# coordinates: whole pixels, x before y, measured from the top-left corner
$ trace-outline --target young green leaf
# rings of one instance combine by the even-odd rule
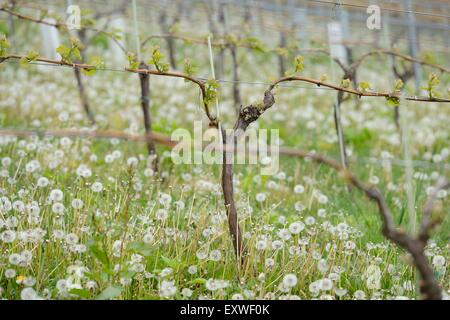
[[[0,34],[0,56],[4,56],[6,54],[6,50],[10,47],[10,44],[7,39],[5,34]]]
[[[134,53],[130,52],[128,52],[127,55],[127,57],[129,65],[129,69],[133,69],[134,70],[138,69],[139,65],[139,63],[136,58],[136,55]]]
[[[363,92],[365,92],[371,89],[371,87],[369,83],[364,81],[363,81],[358,84],[358,89]]]
[[[394,83],[394,92],[400,92],[404,85],[403,81],[401,79],[397,79]]]
[[[71,60],[81,60],[81,55],[80,51],[78,47],[72,47],[70,56]]]
[[[303,71],[304,67],[304,57],[299,55],[295,57],[295,73],[299,73],[299,72]]]
[[[56,48],[56,52],[60,54],[62,61],[66,62],[67,63],[72,63],[73,60],[81,60],[81,55],[80,51],[84,48],[83,44],[76,38],[72,37],[70,40],[71,43],[70,48],[64,45],[61,45]]]
[[[19,60],[21,66],[27,66],[28,64],[29,63],[35,60],[39,56],[39,52],[35,50],[32,50],[28,52],[27,55],[21,58],[20,61]]]
[[[162,61],[164,57],[164,56],[160,51],[159,47],[158,46],[154,47],[152,53],[152,57],[147,64],[154,65],[158,72],[163,73],[167,72],[169,69],[169,64]]]
[[[344,78],[341,82],[341,87],[344,88],[349,88],[350,84],[350,80],[346,78],[345,80]]]
[[[66,46],[62,44],[56,48],[56,52],[60,54],[62,60],[68,62],[70,62],[70,48],[66,47]]]
[[[386,99],[391,106],[397,106],[399,105],[400,99],[398,97],[392,96],[386,96]]]
[[[111,32],[108,33],[108,35],[117,40],[122,40],[123,38],[122,34],[123,30],[120,28],[113,28]]]
[[[29,51],[26,57],[27,57],[27,58],[30,62],[35,60],[39,55],[39,52],[36,50],[33,50]]]
[[[219,86],[217,81],[213,79],[209,79],[206,83],[206,91],[204,99],[207,104],[214,102],[217,97],[218,92],[218,88]]]
[[[421,88],[427,91],[428,93],[429,98],[432,99],[440,96],[438,92],[437,92],[435,88],[438,84],[439,86],[440,81],[435,73],[430,73],[428,79],[427,86]]]
[[[79,39],[75,37],[71,37],[70,40],[72,47],[75,48],[83,49],[84,47],[84,46]]]
[[[198,68],[189,58],[185,58],[187,59],[184,59],[184,71],[186,75],[191,76],[192,76],[197,72]]]

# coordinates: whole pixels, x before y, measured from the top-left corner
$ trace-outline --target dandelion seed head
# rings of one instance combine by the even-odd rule
[[[300,194],[304,193],[305,189],[304,186],[299,184],[300,185],[296,185],[294,188],[294,192],[298,194]]]
[[[231,296],[231,300],[244,300],[244,296],[240,293],[235,293]]]
[[[96,193],[101,192],[103,190],[103,186],[102,183],[97,181],[98,182],[94,182],[91,186],[91,190]]]
[[[445,258],[441,255],[435,255],[432,260],[432,263],[435,268],[440,268],[444,267],[446,262]]]
[[[305,222],[306,225],[313,225],[315,222],[315,218],[311,216],[307,216],[309,217],[306,217]]]
[[[196,274],[197,272],[197,266],[193,265],[192,265],[188,267],[188,273],[192,275]]]
[[[354,292],[354,298],[357,300],[364,300],[366,299],[366,295],[364,291],[360,290],[358,290]]]
[[[55,202],[61,202],[63,199],[64,195],[62,191],[58,189],[52,189],[49,196],[50,201]]]
[[[65,207],[62,203],[58,202],[54,202],[56,203],[53,203],[52,207],[52,211],[57,214],[63,214],[65,211]]]
[[[73,199],[71,203],[71,204],[74,209],[80,209],[82,208],[84,204],[82,200],[80,199]]]
[[[183,288],[181,291],[181,293],[184,297],[189,298],[192,296],[193,292],[191,289],[187,288]]]
[[[296,221],[298,222],[294,222],[289,225],[289,232],[292,234],[298,234],[302,231],[304,230],[305,226],[302,222]]]
[[[20,295],[22,300],[40,300],[39,296],[38,295],[34,289],[30,287],[23,288]]]
[[[307,208],[300,202],[296,202],[294,205],[295,210],[299,212],[301,212],[305,210]]]
[[[297,276],[294,274],[288,274],[283,277],[283,281],[282,282],[285,287],[290,288],[294,287],[297,283]]]
[[[266,194],[264,193],[260,193],[256,194],[256,201],[259,202],[264,202],[266,199]]]

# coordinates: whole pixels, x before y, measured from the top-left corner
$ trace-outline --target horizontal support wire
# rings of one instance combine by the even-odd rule
[[[0,137],[41,137],[68,137],[86,139],[117,139],[132,142],[144,142],[148,140],[152,140],[167,147],[173,147],[179,142],[173,141],[169,137],[165,136],[160,133],[153,132],[147,136],[136,134],[130,134],[122,131],[112,130],[96,131],[89,129],[83,130],[61,129],[63,130],[56,129],[52,130],[20,128],[0,128]],[[373,164],[382,166],[385,164],[390,164],[401,167],[405,167],[406,165],[404,159],[394,158],[356,157],[358,158],[352,160],[353,163]],[[450,169],[450,164],[440,163],[442,164],[419,160],[412,160],[413,167],[426,169],[437,168],[448,170]],[[280,150],[280,155],[285,156],[289,156],[289,154],[283,154]]]
[[[221,83],[230,84],[237,83],[241,85],[269,86],[274,84],[270,82],[251,81],[232,80],[216,79],[217,82]],[[311,87],[285,84],[281,83],[282,84],[277,84],[277,87],[294,88],[304,89],[309,90],[319,90],[336,91],[335,89],[319,86],[312,84],[311,83]],[[54,67],[62,67],[70,69],[74,68],[73,66],[61,65],[50,64],[43,62],[38,62],[32,61],[27,64]],[[119,69],[109,68],[103,67],[105,68],[95,68],[96,71],[116,72],[127,73],[131,72],[124,69]],[[415,96],[408,96],[405,98],[410,100],[417,99],[423,99],[427,100],[427,97]],[[7,60],[2,63],[20,64],[20,61]],[[207,81],[209,78],[201,77],[196,77],[197,80],[202,81]],[[448,101],[433,101],[439,103],[450,106],[450,103],[447,104]],[[432,100],[428,102],[433,102]],[[370,91],[367,92],[370,93]],[[367,97],[370,98],[370,96]]]

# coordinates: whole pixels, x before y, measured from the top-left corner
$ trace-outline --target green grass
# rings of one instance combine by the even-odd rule
[[[64,147],[62,138],[0,139],[0,159],[11,158],[11,165],[3,166],[0,181],[1,195],[11,202],[22,201],[25,206],[37,202],[41,211],[32,219],[27,211],[8,210],[0,208],[0,234],[8,229],[23,234],[42,230],[43,236],[33,242],[17,238],[12,243],[0,241],[0,295],[7,299],[19,299],[25,287],[30,286],[43,298],[82,299],[104,298],[133,299],[188,298],[184,288],[192,290],[192,298],[292,298],[351,299],[363,292],[367,298],[418,297],[415,274],[406,254],[385,240],[380,232],[381,225],[376,207],[357,190],[349,190],[333,170],[298,159],[281,156],[280,167],[286,177],[260,176],[260,166],[236,166],[236,200],[248,252],[247,263],[243,268],[236,263],[230,238],[220,186],[220,167],[216,165],[173,165],[164,147],[158,147],[164,179],[147,176],[149,166],[144,143],[119,141],[117,145],[106,139],[93,140],[71,138],[71,145]],[[0,101],[10,101],[1,105],[1,127],[29,128],[33,121],[40,120],[39,128],[67,128],[88,126],[78,106],[78,98],[71,70],[59,68],[58,72],[44,73],[30,65],[26,71],[7,64],[2,71],[7,75],[1,83]],[[352,151],[351,170],[365,182],[375,175],[400,228],[407,229],[406,195],[401,187],[405,181],[404,168],[394,164],[388,168],[362,161],[388,151],[395,159],[403,158],[401,147],[387,142],[386,138],[399,135],[392,123],[392,112],[383,99],[364,99],[369,108],[356,107],[352,100],[343,105],[343,115],[349,119],[344,129],[348,145]],[[276,95],[277,103],[259,121],[260,128],[278,128],[284,145],[318,151],[338,159],[332,116],[333,91],[319,96],[315,90],[279,88]],[[105,117],[98,127],[142,132],[137,77],[100,73],[86,80],[94,113]],[[202,109],[189,110],[186,103],[198,105],[198,93],[192,85],[151,76],[153,130],[170,135],[175,128],[182,127],[192,130],[191,113],[194,119],[202,119]],[[448,109],[409,104],[414,160],[423,160],[425,152],[436,154],[448,147]],[[444,290],[449,290],[450,277],[448,273],[450,223],[447,197],[442,199],[442,214],[445,218],[428,250],[431,261],[436,256],[444,256],[445,265],[435,271]],[[426,190],[434,181],[413,179],[418,222],[421,208],[426,198]],[[48,197],[52,189],[63,190],[65,211],[56,214]],[[244,104],[253,96],[261,97],[264,87],[241,86]],[[12,254],[21,254],[26,249],[33,254],[29,262],[17,266],[9,261]],[[296,235],[285,231],[295,221],[308,222],[313,217],[315,222]],[[332,289],[315,292],[310,285],[323,279],[332,279]],[[448,177],[448,170],[435,166],[414,170],[432,176],[434,171]],[[297,275],[297,284],[288,289],[280,285],[287,274]],[[92,170],[92,176],[85,178],[77,177],[76,170],[83,163]],[[26,164],[37,159],[41,167],[31,173],[26,171]],[[233,110],[223,110],[224,121],[229,127],[233,120]],[[122,155],[111,163],[105,162],[105,157],[119,150]],[[37,187],[39,177],[47,177],[51,183],[45,187]],[[75,210],[70,203],[76,198],[84,202],[84,207]],[[91,190],[93,182],[102,182],[103,191],[96,193]],[[128,157],[138,157],[137,167],[126,164]],[[257,242],[267,239],[267,249],[257,250]],[[229,102],[227,83],[220,102]],[[161,194],[171,196],[171,203],[161,204]],[[68,112],[68,122],[57,119],[63,110]],[[11,217],[17,217],[18,225],[6,227],[2,224],[11,223]],[[300,194],[292,192],[298,183],[306,190]],[[350,113],[361,115],[365,121],[350,119]],[[260,192],[266,195],[266,201],[257,202],[256,197]],[[327,202],[319,203],[318,193],[327,196]],[[294,207],[299,202],[306,208],[299,213]],[[326,269],[317,267],[322,259],[329,265]],[[18,76],[19,72],[26,72],[28,83]],[[220,251],[220,260],[210,256],[214,252]],[[190,265],[197,268],[195,275],[188,272]],[[275,119],[276,112],[284,114],[285,119]],[[165,207],[167,216],[164,220],[159,217]],[[45,86],[50,83],[59,84],[52,90]],[[272,249],[272,243],[284,246],[279,249]],[[257,57],[259,64],[265,61],[263,55]],[[339,296],[340,289],[348,290],[345,295]],[[78,237],[77,247],[70,239]],[[315,67],[310,65],[308,72],[314,73]],[[121,85],[113,86],[116,78]],[[367,125],[376,120],[384,122]],[[429,143],[423,139],[433,136]],[[211,279],[227,281],[215,283]],[[82,120],[75,119],[79,112]]]

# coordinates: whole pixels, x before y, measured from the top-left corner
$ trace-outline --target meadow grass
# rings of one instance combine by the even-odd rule
[[[160,177],[154,176],[143,144],[112,139],[91,139],[41,137],[27,138],[0,137],[1,176],[0,181],[0,294],[5,299],[18,299],[31,293],[24,288],[33,288],[35,296],[50,299],[82,299],[105,298],[128,299],[207,299],[211,298],[232,299],[359,299],[418,298],[415,272],[408,255],[384,239],[380,232],[381,225],[376,207],[357,190],[349,190],[333,170],[304,160],[281,156],[279,174],[261,177],[258,165],[236,165],[235,190],[240,222],[248,253],[244,267],[236,262],[230,237],[220,184],[220,167],[216,165],[173,165],[167,148],[157,147],[161,165]],[[382,100],[366,99],[355,105],[352,100],[343,105],[344,129],[351,153],[351,168],[362,180],[378,185],[383,192],[399,227],[406,229],[408,224],[404,168],[391,160],[403,158],[398,134],[392,120],[392,109]],[[79,106],[70,70],[42,71],[33,66],[23,70],[10,64],[2,69],[1,95],[1,127],[73,128],[87,125]],[[276,105],[264,115],[256,126],[279,129],[283,145],[317,151],[338,158],[331,108],[335,93],[289,88],[278,88]],[[414,169],[414,191],[418,221],[427,193],[438,175],[449,174],[442,163],[449,163],[448,110],[436,104],[421,105],[410,103],[407,108],[413,138],[411,142],[414,160],[427,161],[433,165]],[[100,73],[88,81],[88,92],[101,129],[113,128],[142,134],[137,77]],[[151,77],[154,131],[169,134],[177,127],[192,128],[192,121],[203,117],[196,90],[181,81],[170,81],[171,90],[167,89],[167,80]],[[448,205],[448,193],[441,193],[440,198],[444,220],[426,250],[444,291],[450,291],[448,265],[450,259]],[[234,111],[228,98],[229,89],[224,83],[220,97],[225,123],[231,125]],[[260,98],[264,87],[242,86],[245,102]],[[385,158],[381,165],[367,160]]]

